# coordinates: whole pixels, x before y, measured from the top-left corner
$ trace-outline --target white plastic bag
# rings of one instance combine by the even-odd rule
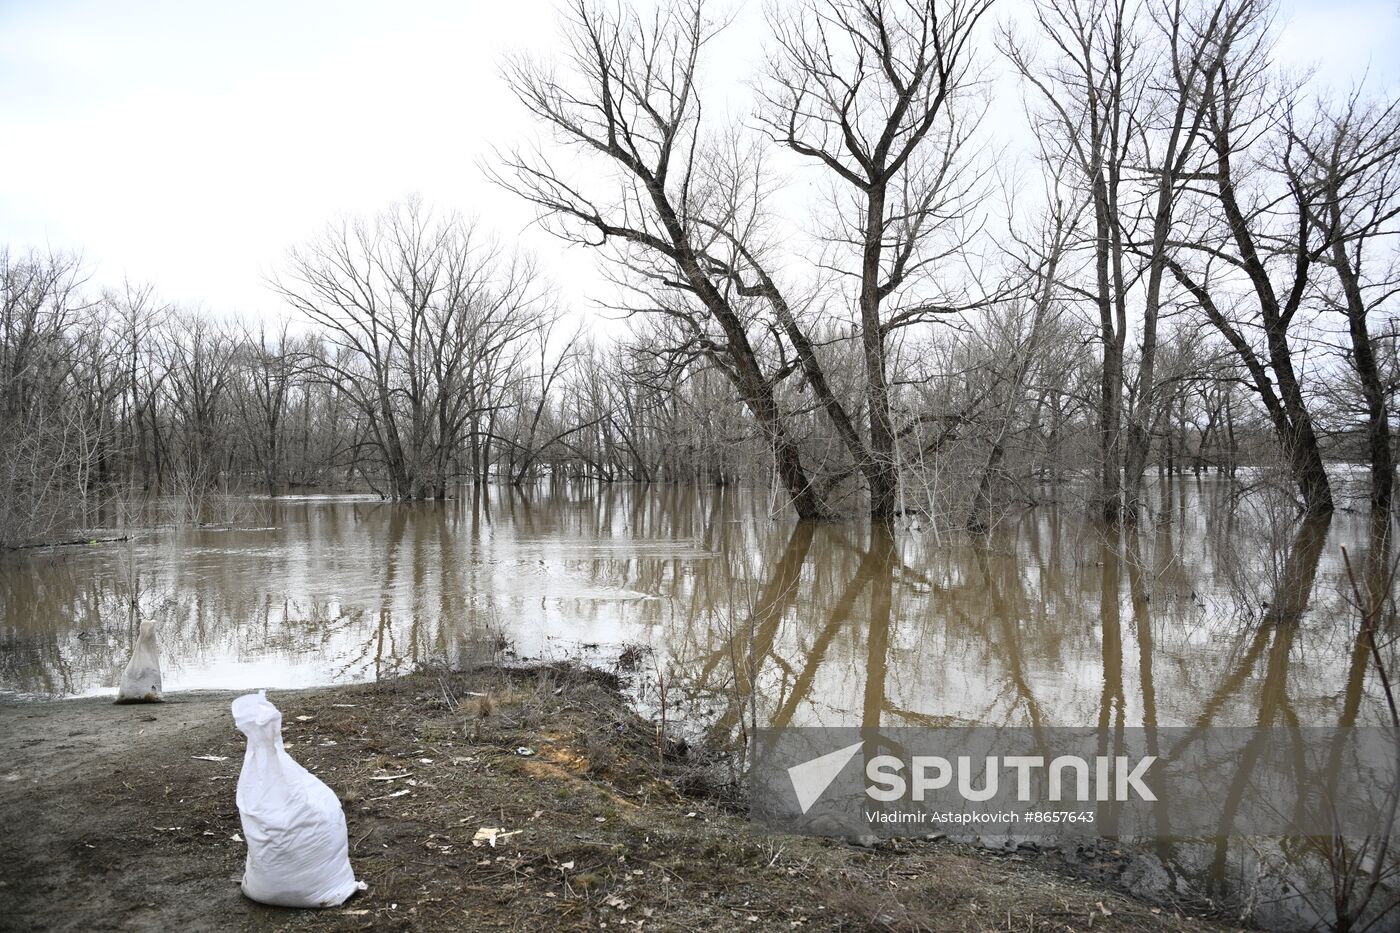
[[[332,907],[342,904],[351,894],[366,887],[355,879],[349,860],[346,820],[335,792],[290,757],[283,747],[280,713],[262,691],[237,698],[231,706],[236,726],[246,735],[248,744],[235,796],[248,849],[241,889],[246,896],[263,904],[292,907]]]
[[[122,675],[116,703],[149,703],[163,701],[158,646],[156,639],[154,621],[142,621],[132,655]]]

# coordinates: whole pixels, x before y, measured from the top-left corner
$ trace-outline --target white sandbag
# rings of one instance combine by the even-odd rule
[[[263,904],[292,907],[332,907],[342,904],[351,894],[366,887],[355,879],[349,860],[346,822],[340,802],[331,789],[291,758],[282,745],[282,716],[262,691],[235,699],[231,707],[236,726],[247,736],[247,748],[235,795],[248,850],[241,887],[246,896]]]
[[[163,701],[162,693],[159,650],[155,635],[155,622],[147,620],[142,622],[132,655],[122,675],[116,703],[146,703]]]

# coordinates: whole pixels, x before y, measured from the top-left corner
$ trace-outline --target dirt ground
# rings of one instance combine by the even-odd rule
[[[184,694],[153,706],[117,706],[102,700],[0,705],[0,814],[7,830],[0,852],[0,930],[667,930],[1208,931],[1228,928],[1167,904],[1149,905],[1014,852],[1001,857],[943,842],[896,843],[868,850],[835,841],[765,834],[711,799],[677,791],[677,775],[688,771],[675,746],[663,762],[652,729],[633,714],[609,677],[572,669],[418,675],[374,685],[268,694],[283,712],[287,749],[338,793],[346,808],[353,868],[369,889],[335,910],[301,911],[265,907],[243,899],[238,888],[245,852],[233,794],[245,744],[228,714],[232,694]],[[485,826],[509,832],[492,847],[471,840]]]

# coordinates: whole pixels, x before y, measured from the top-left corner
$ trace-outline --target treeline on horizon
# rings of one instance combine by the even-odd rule
[[[654,13],[578,0],[560,17],[567,55],[550,63],[519,55],[504,66],[509,85],[553,143],[500,153],[487,175],[534,205],[547,230],[591,249],[626,299],[627,336],[606,342],[572,330],[538,263],[458,215],[411,200],[370,217],[340,220],[289,253],[270,285],[292,323],[223,320],[163,303],[152,285],[94,291],[75,256],[13,249],[0,253],[0,548],[41,540],[85,523],[110,501],[175,492],[194,504],[213,491],[366,485],[389,499],[443,498],[460,482],[531,482],[545,476],[640,482],[769,482],[801,518],[918,513],[978,531],[1046,485],[1081,479],[1096,517],[1135,522],[1146,510],[1149,474],[1238,470],[1292,491],[1303,515],[1328,515],[1337,503],[1333,462],[1364,464],[1372,514],[1390,513],[1395,471],[1393,427],[1400,376],[1395,290],[1400,283],[1400,102],[1360,88],[1338,95],[1287,74],[1272,57],[1274,5],[1262,0],[1037,0],[1015,29],[995,22],[991,0],[865,2],[806,0],[772,13],[753,112],[739,121],[705,111],[706,50],[725,26],[702,0],[665,1]],[[1036,156],[1012,178],[984,121],[996,73],[1019,86]],[[822,196],[800,217],[781,208],[783,181],[797,176]]]

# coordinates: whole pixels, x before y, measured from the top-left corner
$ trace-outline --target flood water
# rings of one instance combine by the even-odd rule
[[[1348,600],[1340,546],[1360,569],[1368,545],[1363,518],[1346,514],[1298,529],[1284,502],[1231,502],[1225,483],[1187,480],[1163,491],[1163,506],[1141,531],[1109,534],[1084,518],[1082,503],[1033,508],[980,539],[905,526],[891,535],[857,524],[799,525],[785,515],[769,517],[767,495],[739,490],[576,486],[471,489],[447,503],[395,504],[362,497],[292,497],[225,501],[215,524],[138,528],[130,541],[16,552],[0,557],[0,691],[56,697],[113,691],[134,635],[130,600],[159,625],[166,690],[284,688],[376,679],[429,662],[472,663],[502,651],[517,659],[584,658],[603,666],[636,659],[643,710],[655,709],[657,681],[667,685],[668,710],[695,728],[732,732],[742,725],[898,725],[1175,726],[1382,723],[1382,709]],[[1303,925],[1307,910],[1266,906],[1259,918],[1278,926]]]

